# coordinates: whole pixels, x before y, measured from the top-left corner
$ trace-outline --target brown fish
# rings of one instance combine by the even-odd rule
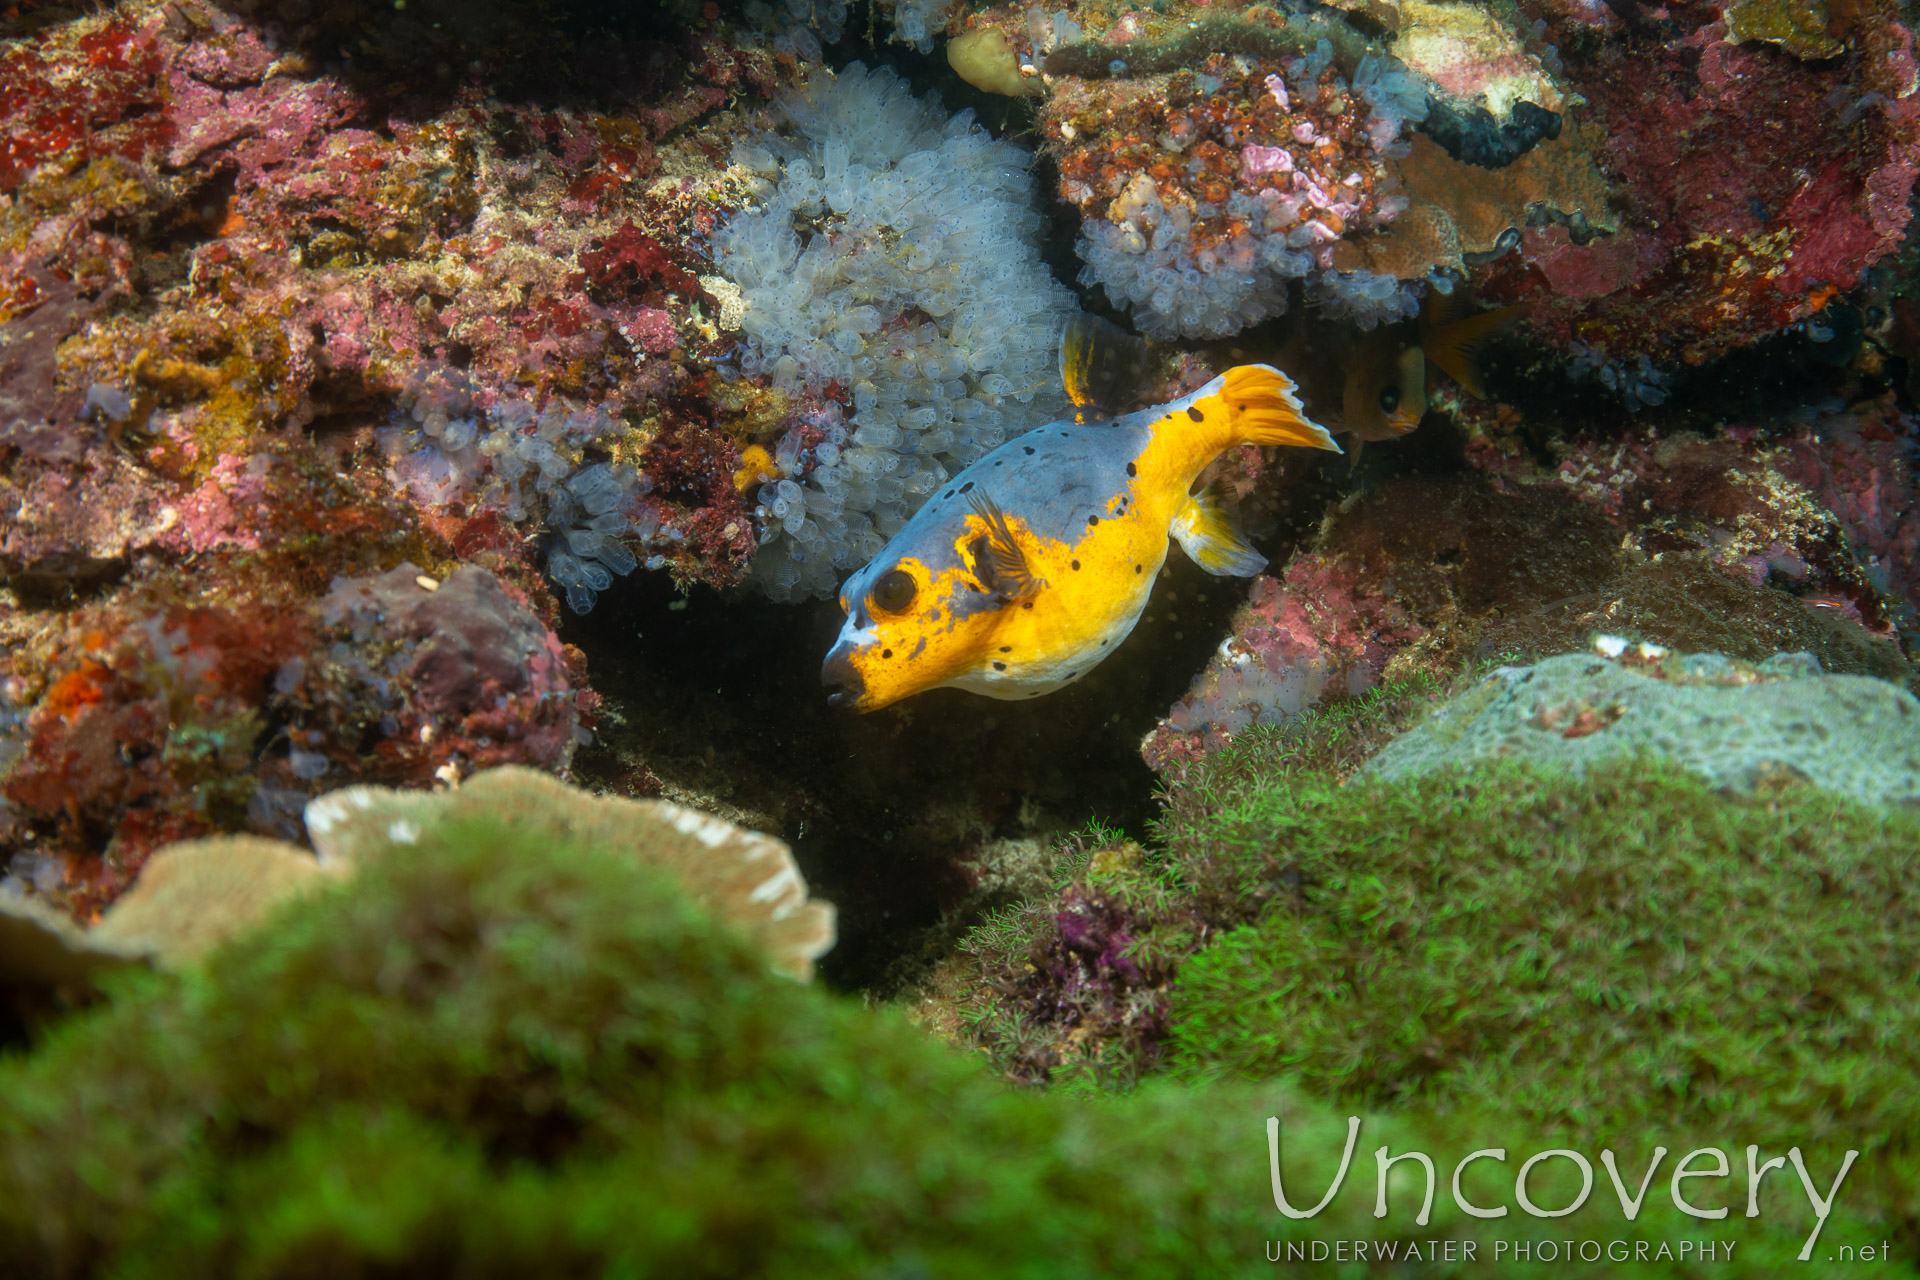
[[[1458,296],[1430,294],[1420,319],[1363,331],[1352,325],[1295,324],[1273,362],[1299,379],[1303,402],[1332,433],[1348,433],[1365,442],[1390,440],[1416,429],[1428,408],[1427,363],[1431,361],[1477,398],[1485,398],[1477,358],[1486,341],[1516,320],[1522,309],[1510,306],[1462,316]]]

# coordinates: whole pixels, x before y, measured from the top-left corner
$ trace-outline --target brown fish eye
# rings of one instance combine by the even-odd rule
[[[1397,409],[1400,402],[1400,394],[1397,386],[1389,385],[1381,391],[1379,402],[1383,410],[1390,413]]]
[[[910,574],[900,569],[894,569],[881,576],[872,591],[871,598],[875,606],[885,612],[896,613],[904,610],[911,604],[917,592],[917,584]]]

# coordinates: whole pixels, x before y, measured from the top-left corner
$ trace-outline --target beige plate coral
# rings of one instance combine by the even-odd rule
[[[181,842],[155,853],[127,893],[88,931],[32,901],[0,899],[0,986],[34,990],[90,986],[102,972],[144,960],[163,968],[178,968],[262,918],[275,906],[327,880],[347,877],[356,866],[416,844],[422,831],[441,822],[473,818],[622,852],[671,871],[695,899],[745,930],[765,951],[774,970],[805,981],[835,940],[835,911],[830,904],[812,901],[788,846],[774,838],[672,803],[593,796],[536,770],[511,765],[480,773],[456,790],[432,793],[359,786],[320,796],[307,806],[306,821],[318,858],[288,843],[252,836],[224,836]]]
[[[766,951],[774,969],[800,979],[811,977],[813,962],[835,941],[835,914],[831,904],[809,901],[806,886],[788,847],[779,840],[673,803],[592,796],[541,772],[517,765],[481,772],[454,791],[427,793],[358,785],[318,797],[306,809],[306,826],[323,868],[346,868],[405,849],[434,823],[464,818],[485,819],[623,852],[673,872],[697,900],[747,931]]]

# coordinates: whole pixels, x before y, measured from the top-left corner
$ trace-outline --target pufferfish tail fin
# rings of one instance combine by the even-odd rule
[[[1326,430],[1307,418],[1293,381],[1280,371],[1265,364],[1252,364],[1231,368],[1221,377],[1219,391],[1197,398],[1194,406],[1210,416],[1217,411],[1228,415],[1235,442],[1259,444],[1314,447],[1342,452]]]
[[[1225,510],[1217,492],[1210,488],[1186,498],[1172,520],[1170,532],[1190,558],[1205,571],[1216,576],[1254,577],[1266,567],[1267,560],[1250,546]]]

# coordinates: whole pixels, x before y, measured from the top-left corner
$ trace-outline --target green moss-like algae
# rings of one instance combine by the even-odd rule
[[[1920,923],[1920,816],[1861,807],[1804,785],[1752,800],[1725,798],[1690,776],[1642,763],[1603,767],[1584,780],[1515,765],[1452,773],[1401,786],[1312,784],[1260,791],[1211,820],[1215,852],[1238,851],[1242,884],[1252,895],[1279,885],[1253,926],[1234,933],[1184,968],[1178,991],[1178,1042],[1185,1058],[1259,1074],[1296,1070],[1311,1088],[1379,1101],[1477,1099],[1555,1121],[1618,1126],[1656,1117],[1773,1116],[1805,1138],[1862,1124],[1879,1133],[1920,1119],[1920,1097],[1902,1084],[1920,1075],[1920,997],[1913,984]]]
[[[1264,1267],[1261,1238],[1282,1224],[1266,1201],[1262,1117],[1279,1109],[1304,1147],[1338,1146],[1341,1118],[1270,1087],[1211,1096],[1204,1111],[1177,1089],[1080,1105],[1007,1090],[897,1017],[765,973],[765,956],[633,859],[469,820],[425,830],[411,854],[364,868],[354,880],[293,905],[183,974],[122,983],[108,1008],[65,1024],[32,1055],[0,1065],[0,1274],[146,1276],[387,1274],[755,1276],[886,1275],[1100,1276],[1227,1275]],[[1289,1232],[1364,1230],[1364,1195],[1357,1188],[1317,1222]]]
[[[1170,1007],[1169,983],[1179,966],[1226,924],[1238,923],[1244,914],[1239,905],[1210,903],[1209,887],[1217,877],[1227,898],[1238,896],[1235,858],[1216,858],[1207,833],[1212,817],[1253,790],[1286,787],[1294,776],[1343,779],[1429,709],[1444,691],[1436,679],[1421,674],[1297,720],[1285,732],[1257,731],[1182,768],[1169,789],[1161,830],[1172,848],[1142,849],[1097,821],[1053,850],[1053,881],[1047,894],[1007,907],[972,930],[929,984],[928,1019],[937,1028],[986,1050],[996,1067],[1011,1081],[1098,1092],[1130,1086],[1160,1066]]]
[[[1821,1246],[1894,1239],[1907,1275],[1920,1270],[1920,977],[1920,812],[1869,806],[1782,777],[1732,796],[1661,760],[1626,757],[1582,776],[1509,763],[1457,768],[1414,781],[1343,780],[1424,700],[1399,698],[1248,735],[1200,762],[1170,788],[1154,850],[1068,858],[1058,892],[975,933],[951,1000],[974,1035],[1014,1077],[1085,1084],[1173,1076],[1194,1084],[1284,1078],[1324,1104],[1416,1121],[1429,1133],[1479,1134],[1515,1154],[1489,1204],[1512,1204],[1513,1165],[1534,1149],[1574,1147],[1595,1164],[1598,1200],[1564,1223],[1572,1233],[1604,1227],[1612,1195],[1597,1153],[1614,1148],[1623,1170],[1643,1171],[1655,1142],[1671,1149],[1653,1198],[1684,1153],[1702,1146],[1727,1151],[1734,1180],[1706,1205],[1732,1205],[1733,1236],[1750,1241],[1763,1224],[1744,1220],[1746,1144],[1774,1157],[1799,1146],[1824,1193],[1846,1149],[1861,1151],[1841,1199],[1857,1221]],[[1138,980],[1120,981],[1112,955],[1070,970],[1054,965],[1075,899],[1103,902],[1107,937],[1139,939]],[[1152,997],[1164,1012],[1165,1033],[1154,1043],[1106,1014]],[[1797,1174],[1763,1184],[1761,1216],[1805,1211]]]
[[[1562,1129],[1476,1095],[1430,1111],[1350,1105],[1367,1123],[1343,1192],[1312,1221],[1282,1219],[1270,1200],[1263,1119],[1282,1116],[1295,1203],[1317,1199],[1338,1159],[1350,1103],[1279,1081],[1153,1081],[1121,1098],[1085,1099],[1009,1090],[892,1015],[766,974],[763,955],[629,858],[471,820],[426,830],[413,854],[366,867],[352,882],[299,902],[183,974],[122,982],[108,1007],[65,1024],[36,1053],[0,1066],[0,1274],[147,1276],[382,1274],[754,1276],[1132,1276],[1269,1274],[1269,1241],[1474,1240],[1478,1263],[1422,1267],[1423,1274],[1580,1275],[1618,1272],[1611,1262],[1492,1262],[1496,1239],[1740,1240],[1739,1261],[1714,1275],[1769,1275],[1797,1251],[1813,1223],[1792,1182],[1772,1180],[1759,1219],[1707,1224],[1680,1218],[1655,1191],[1637,1223],[1622,1220],[1605,1183],[1572,1219],[1469,1221],[1447,1195],[1452,1162],[1485,1145],[1531,1153]],[[1870,1148],[1822,1239],[1855,1244],[1912,1229],[1904,1149],[1862,1126],[1898,1123],[1902,1103],[1817,1097],[1781,1119],[1809,1123],[1823,1105],[1839,1122],[1801,1132],[1738,1123],[1767,1110],[1636,1112],[1647,1124],[1573,1145],[1616,1147],[1631,1177],[1652,1145],[1697,1133],[1733,1150],[1740,1141],[1799,1142],[1826,1184],[1843,1143]],[[1228,1062],[1236,1044],[1271,1045],[1292,1007],[1259,1005],[1237,980],[1183,1024],[1188,1067]],[[1289,811],[1279,800],[1249,800],[1204,833],[1224,859],[1249,873],[1272,864]],[[1373,1147],[1428,1151],[1442,1174],[1431,1224],[1413,1222],[1420,1190],[1398,1169],[1389,1218],[1374,1219]],[[1873,988],[1825,1013],[1834,1060],[1857,1051],[1842,1025],[1889,1019]],[[1512,1202],[1499,1165],[1482,1161],[1465,1186],[1484,1203]],[[1259,925],[1217,949],[1229,957],[1303,904],[1265,900]],[[1300,1065],[1245,1054],[1231,1066],[1252,1075],[1290,1064],[1323,1092],[1354,1093]],[[1564,1204],[1570,1193],[1563,1167],[1534,1181],[1539,1203]],[[1858,868],[1834,882],[1841,895],[1899,888]],[[1571,812],[1558,802],[1517,819],[1544,831]],[[1384,865],[1355,902],[1395,901]],[[1683,1259],[1634,1267],[1635,1276],[1696,1274]],[[1295,882],[1332,902],[1333,852],[1324,875]],[[1213,1052],[1199,1033],[1240,1020]],[[1364,926],[1384,915],[1364,904],[1349,913]],[[1341,834],[1326,812],[1300,825]],[[1553,1082],[1577,1097],[1586,1075]],[[1783,1107],[1773,1078],[1755,1087]]]
[[[1172,1061],[1189,1077],[1289,1075],[1319,1097],[1431,1117],[1490,1114],[1573,1146],[1647,1134],[1682,1152],[1696,1146],[1787,1148],[1864,1154],[1848,1189],[1914,1252],[1920,1177],[1920,984],[1920,814],[1861,806],[1805,784],[1757,796],[1730,797],[1656,761],[1630,760],[1595,768],[1584,778],[1509,763],[1394,784],[1294,775],[1286,785],[1231,784],[1219,809],[1192,817],[1174,836],[1223,913],[1251,920],[1185,964],[1173,989]]]

